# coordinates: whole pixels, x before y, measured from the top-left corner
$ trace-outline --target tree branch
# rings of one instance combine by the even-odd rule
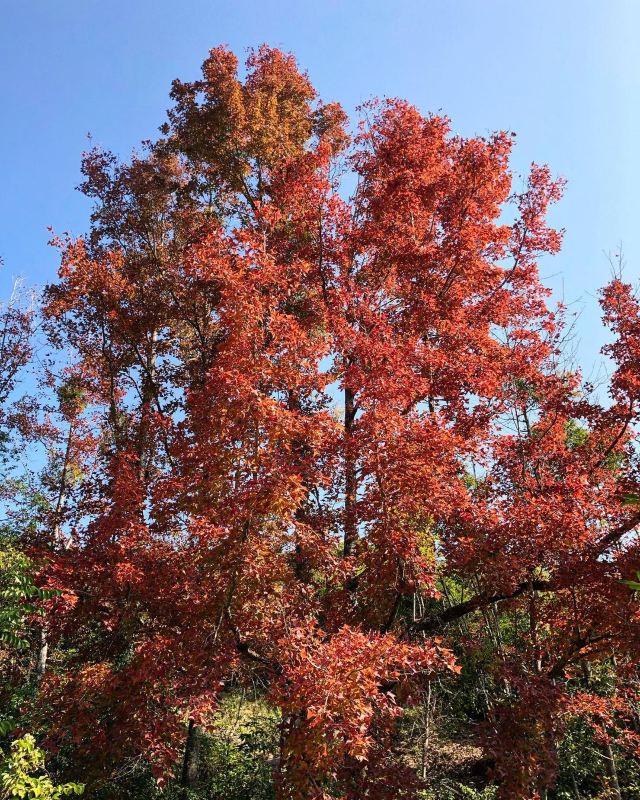
[[[512,593],[498,593],[494,594],[482,593],[468,600],[443,610],[439,613],[417,621],[410,628],[411,632],[422,632],[429,633],[436,632],[449,623],[495,603],[515,599],[529,590],[544,591],[553,591],[556,587],[548,581],[536,580],[520,583]]]

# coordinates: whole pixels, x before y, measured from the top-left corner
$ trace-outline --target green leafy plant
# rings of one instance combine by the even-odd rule
[[[30,615],[42,615],[42,610],[33,603],[37,600],[45,600],[55,596],[56,591],[40,589],[33,582],[33,564],[26,556],[8,543],[0,551],[0,640],[19,651],[29,647],[29,642],[23,635],[26,618]]]
[[[271,760],[277,749],[279,715],[261,700],[249,700],[240,696],[234,696],[227,699],[221,706],[211,735],[202,740],[203,762],[203,785],[206,789],[205,797],[223,797],[235,800],[270,800],[274,797]]]
[[[76,783],[70,783],[55,785],[45,770],[44,752],[36,746],[34,737],[28,734],[12,742],[9,753],[5,755],[0,765],[0,800],[9,800],[9,798],[20,798],[26,800],[58,800],[63,797],[84,794],[84,785]]]

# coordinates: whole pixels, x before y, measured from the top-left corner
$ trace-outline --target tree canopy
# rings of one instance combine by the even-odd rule
[[[196,82],[174,81],[166,125],[125,163],[100,148],[83,155],[81,191],[94,201],[87,235],[53,239],[61,254],[60,278],[46,288],[40,313],[48,356],[37,368],[46,402],[13,405],[14,374],[31,356],[16,325],[31,325],[27,311],[7,324],[3,417],[12,435],[45,443],[48,459],[37,480],[7,500],[23,505],[10,538],[33,564],[33,593],[45,616],[13,614],[38,653],[25,718],[60,762],[60,772],[98,793],[144,763],[160,783],[196,790],[206,742],[230,696],[252,690],[273,716],[278,735],[265,749],[278,799],[427,798],[434,708],[475,757],[476,783],[503,799],[596,796],[597,786],[631,799],[640,737],[638,701],[640,481],[636,433],[640,404],[640,303],[619,274],[601,292],[603,321],[613,334],[606,353],[613,365],[607,392],[588,386],[566,355],[567,320],[539,279],[538,261],[559,251],[563,234],[545,221],[549,206],[560,198],[564,184],[538,163],[522,181],[510,169],[511,133],[469,138],[454,135],[448,118],[425,114],[400,98],[371,101],[350,121],[337,103],[324,103],[293,57],[265,45],[250,55],[243,72],[227,47],[212,49]],[[25,656],[14,653],[3,661],[15,687]],[[579,773],[590,751],[600,759],[601,771]]]

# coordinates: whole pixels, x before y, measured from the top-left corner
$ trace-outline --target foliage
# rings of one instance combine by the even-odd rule
[[[71,783],[55,785],[48,775],[33,775],[44,771],[44,753],[36,747],[34,737],[28,734],[13,741],[10,751],[0,763],[0,797],[4,800],[11,798],[20,798],[24,800],[59,800],[64,797],[83,794],[84,788],[81,784]]]
[[[34,565],[10,540],[0,546],[0,640],[20,651],[30,646],[28,641],[23,635],[28,617],[32,615],[44,615],[42,607],[33,604],[38,601],[48,600],[56,595],[56,591],[38,588],[33,581]]]
[[[30,355],[31,315],[7,310],[7,391],[0,394],[5,442],[37,442],[47,452],[46,467],[23,476],[28,509],[9,497],[19,548],[5,564],[6,643],[34,642],[35,677],[28,729],[41,732],[61,775],[80,776],[99,797],[157,796],[159,789],[183,797],[409,800],[423,794],[517,800],[635,791],[634,756],[638,753],[639,544],[640,299],[618,275],[600,293],[613,370],[606,402],[563,365],[564,311],[552,308],[537,271],[540,260],[559,251],[562,235],[547,223],[548,208],[561,198],[563,183],[537,163],[517,190],[510,164],[513,136],[457,137],[446,117],[424,114],[402,99],[373,100],[360,110],[354,135],[339,104],[323,102],[292,56],[265,45],[249,56],[244,73],[228,48],[213,48],[194,82],[175,81],[162,134],[125,162],[98,148],[84,154],[82,191],[95,202],[86,236],[53,238],[62,255],[58,279],[44,292],[41,322],[49,350],[39,369],[38,402],[16,407],[10,396]],[[243,693],[261,696],[231,725],[229,702]],[[12,689],[25,679],[13,653],[1,663]]]
[[[202,794],[206,797],[232,798],[236,800],[271,800],[274,796],[274,789],[272,780],[273,762],[278,746],[278,715],[270,707],[259,701],[249,701],[242,696],[231,698],[216,716],[214,726],[207,736],[203,737],[201,777]]]
[[[421,796],[421,800],[462,800],[463,798],[467,800],[493,800],[496,796],[496,791],[495,787],[490,787],[480,790],[476,790],[462,784],[458,784],[442,790],[438,793],[437,797],[430,792],[426,792]]]

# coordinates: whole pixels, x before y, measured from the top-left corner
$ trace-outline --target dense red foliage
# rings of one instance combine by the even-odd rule
[[[496,605],[520,610],[528,625],[518,648],[503,642],[493,678],[511,688],[484,727],[484,741],[504,798],[533,798],[554,775],[554,736],[587,699],[567,691],[575,665],[615,653],[622,687],[640,648],[638,603],[624,582],[640,568],[638,486],[633,430],[640,408],[640,306],[628,287],[616,279],[602,294],[605,319],[617,336],[609,351],[616,364],[610,404],[598,405],[561,361],[562,325],[538,279],[537,260],[560,248],[561,235],[546,224],[546,212],[563,188],[545,167],[534,165],[521,192],[512,187],[509,134],[467,139],[452,135],[447,118],[424,115],[403,100],[380,101],[363,108],[361,129],[351,141],[340,106],[322,103],[292,57],[264,46],[249,58],[245,80],[238,79],[236,57],[223,47],[212,50],[198,82],[173,84],[173,105],[160,139],[125,165],[98,149],[85,155],[83,191],[96,202],[89,235],[63,241],[60,280],[48,289],[46,312],[51,339],[75,353],[71,371],[88,405],[72,411],[93,434],[76,427],[77,448],[92,444],[94,464],[73,504],[74,529],[53,554],[48,582],[64,591],[49,619],[50,637],[76,641],[77,666],[48,674],[46,699],[58,709],[59,739],[70,729],[77,745],[107,765],[142,754],[163,777],[183,750],[186,718],[204,726],[221,692],[237,682],[262,681],[283,716],[277,787],[281,798],[410,797],[416,783],[396,752],[397,718],[434,671],[459,669],[451,649],[473,652],[473,641],[456,641],[451,623]],[[445,602],[440,593],[446,580],[463,580],[477,589],[471,598]],[[596,724],[624,718],[624,698],[617,707],[590,708]],[[357,180],[349,200],[339,182]]]

